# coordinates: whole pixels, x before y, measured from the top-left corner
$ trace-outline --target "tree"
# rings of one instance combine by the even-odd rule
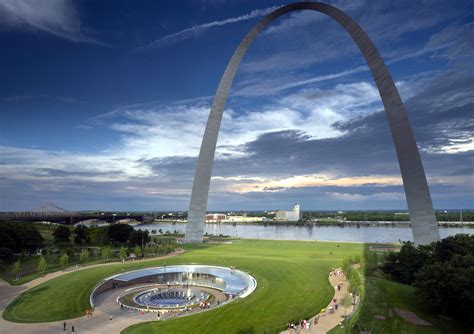
[[[79,258],[79,259],[81,263],[85,263],[89,260],[90,254],[88,250],[89,249],[83,248],[81,251]]]
[[[10,248],[4,247],[0,247],[0,263],[1,265],[1,261],[8,262],[13,258],[13,254]]]
[[[453,256],[458,255],[465,256],[463,255],[474,254],[474,235],[462,234],[456,234],[458,235],[448,237],[443,239],[435,244],[434,248],[434,252],[435,260],[438,261],[445,262],[450,261]]]
[[[108,233],[108,226],[99,227],[97,226],[92,226],[89,230],[89,235],[91,243],[95,245],[104,245],[108,243],[109,242]]]
[[[88,234],[89,230],[86,226],[82,225],[78,225],[74,230],[75,237],[74,238],[74,242],[77,244],[82,244],[82,243],[90,241],[89,235]]]
[[[427,260],[429,256],[429,252],[427,247],[421,248],[416,248],[412,242],[405,242],[401,248],[399,253],[394,253],[396,252],[389,253],[382,268],[383,271],[388,274],[397,281],[406,284],[412,284],[415,278],[415,275]]]
[[[345,311],[344,313],[344,317],[348,316],[347,315],[347,308],[351,307],[352,305],[352,299],[350,295],[346,293],[341,299],[340,302],[341,306],[343,306]]]
[[[63,225],[59,225],[54,231],[53,233],[54,239],[54,241],[56,244],[61,243],[67,243],[71,240],[69,240],[70,236],[71,233],[69,228],[68,227]]]
[[[7,223],[2,223],[4,222],[0,223],[0,245],[3,247],[9,248],[13,252],[18,252],[22,250],[21,245],[22,247],[21,239],[20,239],[16,230],[17,226]]]
[[[0,245],[5,248],[11,249],[15,249],[15,246],[16,248],[15,242],[9,232],[7,231],[0,230]],[[11,229],[8,230],[12,231],[13,233],[15,232]]]
[[[16,281],[19,280],[20,275],[22,267],[21,266],[20,259],[18,259],[14,264],[11,270],[12,275],[14,276]]]
[[[109,227],[107,231],[107,235],[111,242],[122,244],[126,242],[129,238],[130,234],[134,231],[133,227],[127,224],[116,224],[109,226]]]
[[[474,255],[455,255],[449,261],[445,262],[438,261],[434,263],[423,266],[417,274],[414,284],[418,296],[424,301],[435,307],[444,314],[449,314],[461,319],[471,319],[474,323]]]
[[[134,247],[134,252],[137,257],[141,257],[142,256],[142,252],[141,247],[137,245],[137,246]]]
[[[123,246],[122,245],[119,251],[119,256],[122,261],[124,261],[126,259],[127,255],[126,248]]]
[[[67,266],[69,261],[69,257],[67,253],[62,253],[64,254],[60,256],[59,261],[60,266],[63,268]]]
[[[414,285],[416,293],[423,302],[433,306],[444,314],[448,314],[461,319],[471,319],[474,324],[474,235],[458,234],[427,245],[421,245],[415,248],[411,243],[404,244],[398,254],[390,253],[382,267],[385,272],[397,281]]]
[[[151,241],[150,240],[149,232],[147,231],[138,230],[138,231],[135,230],[130,233],[128,241],[129,241],[130,246],[140,245],[141,246],[146,244]]]
[[[22,224],[18,224],[15,229],[17,235],[20,236],[18,241],[20,250],[24,250],[30,253],[30,254],[35,252],[44,246],[44,239],[33,224],[29,223],[24,223]]]
[[[51,260],[53,256],[53,251],[52,247],[45,247],[47,248],[43,249],[44,253],[43,254],[47,256],[47,257],[51,262]]]
[[[42,256],[41,255],[37,268],[38,272],[43,276],[47,268],[47,264],[46,259]]]
[[[154,255],[154,249],[153,245],[146,245],[144,249],[144,256],[146,257],[150,257],[153,253]]]
[[[111,254],[111,250],[110,247],[106,246],[101,249],[101,255],[105,263],[106,262],[108,261]]]

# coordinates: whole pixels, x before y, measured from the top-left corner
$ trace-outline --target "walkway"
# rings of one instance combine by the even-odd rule
[[[148,314],[138,317],[136,312],[122,310],[116,305],[107,304],[107,306],[101,309],[96,309],[92,318],[81,317],[73,319],[66,320],[67,326],[67,333],[71,333],[71,326],[75,326],[75,333],[98,333],[98,327],[101,333],[119,333],[125,328],[137,323],[144,321],[156,320],[156,315]],[[115,265],[120,262],[112,262],[105,264],[99,264],[76,268],[68,268],[67,270],[54,272],[19,286],[12,286],[6,282],[0,279],[0,316],[5,308],[16,296],[25,291],[41,284],[51,279],[76,271],[83,270],[106,265]],[[58,321],[46,323],[42,323],[26,324],[9,322],[0,317],[0,333],[11,334],[15,334],[19,333],[26,334],[63,333],[63,321]],[[179,249],[172,253],[161,257],[141,260],[138,261],[142,262],[153,261],[178,255],[185,251]]]
[[[156,313],[147,313],[143,314],[133,311],[122,309],[115,302],[116,295],[109,295],[105,294],[97,300],[96,310],[91,318],[81,317],[64,321],[67,325],[66,333],[71,333],[71,326],[75,326],[75,333],[88,333],[92,334],[99,333],[119,333],[124,329],[134,324],[146,321],[158,320]],[[10,286],[7,282],[0,280],[0,314],[2,314],[5,306],[21,293],[53,278],[61,276],[73,271],[83,270],[100,266],[118,264],[116,263],[100,264],[95,265],[51,273],[42,277],[26,283],[20,286]],[[304,332],[321,334],[326,333],[337,325],[342,321],[344,313],[344,308],[340,307],[336,310],[330,311],[330,307],[333,307],[334,303],[332,302],[326,307],[326,311],[317,315],[309,320],[310,326],[309,330],[304,329],[288,330],[281,333],[287,334],[306,333]],[[63,330],[63,321],[58,321],[47,323],[24,324],[20,323],[13,323],[0,318],[0,333],[11,334],[23,333],[28,334],[59,333],[65,333]],[[337,270],[329,275],[329,280],[335,291],[334,297],[337,304],[343,296],[348,292],[348,281],[341,271]],[[177,255],[183,252],[183,250],[179,250],[171,254],[158,258],[147,259],[142,261],[151,261]],[[343,281],[340,291],[336,287]],[[318,323],[314,324],[315,317],[319,317]],[[348,316],[352,311],[352,307],[347,310]],[[358,300],[356,300],[355,310],[358,304]]]
[[[316,334],[324,334],[326,333],[338,325],[342,321],[343,321],[346,310],[340,305],[340,301],[345,295],[349,293],[348,289],[349,283],[346,277],[339,268],[330,273],[329,280],[332,287],[334,288],[335,292],[333,299],[324,310],[326,311],[320,313],[308,320],[309,324],[309,330],[303,329],[296,323],[296,329],[292,329],[281,332],[281,334],[311,333]],[[346,315],[349,317],[356,309],[359,303],[358,297],[356,298],[354,306],[348,308]],[[336,288],[342,282],[340,291]],[[335,304],[338,304],[338,310],[335,309]],[[336,303],[332,302],[335,298]]]

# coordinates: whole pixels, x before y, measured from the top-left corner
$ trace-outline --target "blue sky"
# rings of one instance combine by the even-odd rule
[[[197,154],[213,95],[232,52],[251,27],[268,12],[289,2],[283,1],[210,0],[168,1],[66,1],[0,0],[0,74],[0,210],[28,210],[50,201],[68,209],[135,210],[187,210]],[[398,164],[379,95],[362,57],[350,38],[336,23],[319,13],[303,11],[284,16],[273,23],[256,40],[245,57],[234,82],[222,124],[211,186],[209,210],[252,210],[289,208],[298,201],[304,209],[406,209],[406,204]],[[472,1],[358,1],[329,1],[348,13],[366,30],[388,64],[406,107],[423,160],[435,208],[473,208],[473,194],[474,12]]]

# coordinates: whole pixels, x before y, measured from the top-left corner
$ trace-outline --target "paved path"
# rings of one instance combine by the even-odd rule
[[[145,321],[157,320],[157,315],[153,313],[143,314],[121,308],[115,303],[116,293],[104,293],[98,298],[95,312],[91,318],[83,317],[67,320],[65,320],[67,327],[66,332],[63,331],[63,321],[58,321],[46,323],[25,324],[9,322],[0,317],[0,333],[11,334],[18,334],[71,333],[71,326],[75,326],[75,333],[88,333],[92,334],[101,333],[119,333],[124,329],[132,325]],[[99,266],[118,264],[116,263],[100,264],[95,265],[51,273],[39,278],[31,281],[19,286],[11,286],[7,282],[0,280],[0,315],[8,303],[21,293],[25,291],[49,280],[66,274],[73,271],[83,270]],[[339,307],[337,311],[331,312],[328,309],[335,304],[331,301],[325,312],[317,315],[309,320],[310,326],[310,330],[302,329],[290,330],[281,332],[285,334],[306,333],[326,333],[340,323],[344,314],[344,307]],[[329,280],[335,291],[334,297],[338,302],[347,293],[348,281],[341,271],[338,270],[331,273]],[[140,261],[151,261],[177,255],[184,251],[179,250],[178,251],[163,257],[143,260]],[[336,287],[343,281],[340,291]],[[352,307],[346,311],[348,315],[352,312]],[[318,323],[314,324],[315,317],[319,317]],[[359,304],[357,299],[355,308]]]
[[[281,332],[283,334],[309,333],[320,334],[324,334],[338,325],[343,319],[346,311],[339,303],[343,296],[349,293],[348,288],[349,283],[347,279],[340,269],[337,269],[330,273],[329,280],[331,285],[335,291],[334,297],[325,309],[325,312],[320,313],[308,320],[309,324],[309,329],[303,329],[298,325],[296,329],[292,329]],[[359,304],[359,300],[356,297],[355,305],[347,309],[346,315],[349,316],[353,313]],[[339,291],[336,287],[341,284],[341,288]],[[338,309],[335,311],[335,304],[338,304]],[[336,298],[336,303],[332,302]]]
[[[121,310],[117,305],[107,304],[104,308],[96,310],[92,318],[81,317],[64,321],[68,324],[66,333],[71,333],[71,326],[75,326],[75,333],[119,333],[125,328],[133,324],[145,321],[156,320],[156,315],[148,314],[141,316],[137,316],[137,312],[127,311]],[[105,264],[99,264],[77,268],[72,268],[62,271],[53,272],[19,286],[13,286],[0,279],[0,314],[2,314],[6,306],[10,302],[21,293],[45,282],[49,280],[75,271],[88,269],[100,266],[113,265],[120,262],[113,262]],[[16,334],[20,333],[25,334],[64,333],[63,328],[63,321],[59,321],[44,323],[26,324],[9,322],[2,318],[0,320],[0,333],[4,334]],[[141,262],[156,261],[156,260],[175,256],[184,252],[180,249],[175,252],[162,257],[140,260]]]

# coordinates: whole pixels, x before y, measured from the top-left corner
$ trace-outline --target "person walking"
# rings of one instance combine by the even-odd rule
[[[73,325],[71,328],[71,332],[74,333],[75,332],[75,328]]]
[[[66,322],[63,322],[63,331],[66,331]]]

